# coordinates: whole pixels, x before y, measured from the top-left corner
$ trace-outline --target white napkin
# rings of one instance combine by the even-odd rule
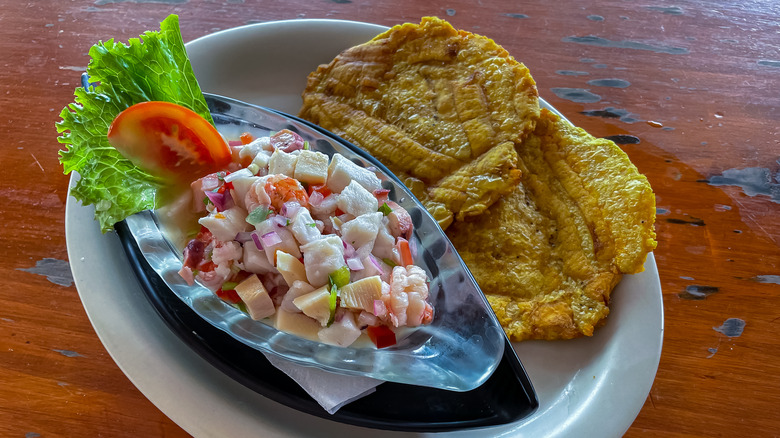
[[[333,373],[314,368],[299,365],[273,355],[264,353],[269,362],[294,380],[330,414],[334,414],[338,409],[351,402],[374,392],[376,387],[384,381],[366,377],[347,376]]]

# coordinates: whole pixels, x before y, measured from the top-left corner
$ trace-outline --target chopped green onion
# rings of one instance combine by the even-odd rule
[[[263,206],[259,206],[252,211],[246,218],[246,222],[252,225],[256,225],[265,220],[270,212],[268,208]]]
[[[333,272],[329,276],[329,283],[333,286],[342,287],[348,284],[350,280],[350,272],[348,266],[342,266],[342,267]]]
[[[308,141],[304,141],[303,149],[306,150],[310,150],[310,146]]]
[[[211,202],[207,196],[203,198],[203,204],[206,206],[208,206],[210,202]]]
[[[385,201],[382,206],[379,207],[378,211],[383,213],[384,217],[385,216],[389,215],[392,211],[392,210]]]
[[[235,303],[236,307],[241,311],[244,313],[248,313],[248,310],[244,302],[237,302],[239,303]]]
[[[329,319],[326,326],[330,326],[335,320],[335,315],[337,300],[337,294],[338,288],[334,283],[331,287],[329,301],[329,306],[330,314]]]
[[[314,228],[316,227],[316,223],[311,223],[307,224],[307,226]]]
[[[383,258],[382,261],[391,267],[394,267],[398,265],[394,262],[394,261],[389,258]]]

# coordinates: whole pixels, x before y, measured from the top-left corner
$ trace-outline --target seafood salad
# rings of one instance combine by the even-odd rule
[[[191,285],[197,280],[225,301],[249,314],[253,320],[264,320],[287,332],[333,345],[349,346],[365,333],[379,349],[396,343],[395,329],[429,324],[433,318],[433,308],[428,300],[428,279],[425,271],[413,263],[412,219],[404,209],[390,199],[376,174],[339,154],[332,157],[314,150],[295,132],[284,130],[267,137],[253,138],[245,132],[240,141],[232,142],[233,162],[225,170],[209,174],[191,183],[193,201],[189,207],[199,215],[200,232],[185,245],[180,275]]]

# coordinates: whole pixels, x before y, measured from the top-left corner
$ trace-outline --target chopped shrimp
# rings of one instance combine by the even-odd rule
[[[265,191],[270,199],[270,203],[276,212],[280,212],[284,203],[291,201],[296,201],[303,207],[308,207],[308,202],[309,198],[306,191],[298,180],[284,175],[276,174],[278,175],[272,175],[266,180],[265,187]]]
[[[210,290],[215,291],[220,288],[227,278],[220,275],[215,270],[205,271],[202,270],[197,273],[196,278],[197,280]]]
[[[270,206],[270,199],[265,190],[265,187],[268,177],[262,177],[257,179],[251,184],[244,197],[244,202],[247,212],[250,213],[258,207],[263,206],[267,207]]]
[[[428,288],[425,271],[414,265],[405,267],[397,266],[393,269],[389,294],[383,294],[382,298],[386,305],[389,313],[388,318],[395,327],[405,326],[417,326],[428,320],[432,319],[432,308],[428,309],[426,301],[428,294]]]
[[[232,265],[238,263],[244,253],[241,246],[238,242],[232,241],[226,242],[218,242],[214,247],[211,260],[216,266],[214,270],[217,274],[227,279],[232,273]]]

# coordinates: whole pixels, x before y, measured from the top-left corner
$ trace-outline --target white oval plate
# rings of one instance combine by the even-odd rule
[[[79,295],[96,332],[111,356],[136,387],[171,419],[194,436],[253,436],[276,437],[317,436],[365,433],[365,429],[307,415],[267,399],[229,378],[187,347],[157,315],[139,287],[115,233],[101,235],[92,210],[69,197],[66,210],[66,236],[70,262]],[[621,436],[630,426],[643,405],[652,384],[659,363],[663,334],[663,310],[660,283],[654,257],[650,255],[641,274],[625,277],[614,291],[609,320],[592,338],[555,342],[535,341],[514,344],[536,390],[541,406],[532,416],[515,423],[480,430],[480,436],[548,436]],[[188,43],[188,52],[203,90],[297,114],[308,74],[344,49],[371,39],[386,28],[377,25],[337,20],[294,20],[250,25],[216,33]],[[371,430],[371,437],[429,435]],[[466,436],[470,432],[435,433],[435,437]]]

